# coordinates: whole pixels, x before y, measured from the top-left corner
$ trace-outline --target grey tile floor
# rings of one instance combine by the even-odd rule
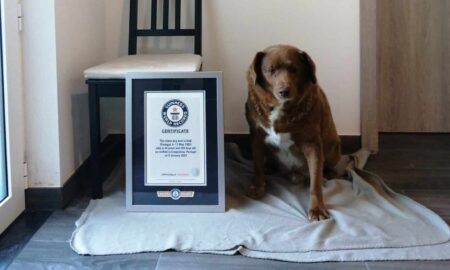
[[[133,269],[155,269],[159,270],[174,269],[206,269],[223,270],[244,269],[249,270],[256,269],[267,270],[274,269],[371,269],[450,269],[450,261],[419,262],[415,261],[405,262],[361,262],[339,263],[292,263],[267,260],[254,259],[241,256],[227,256],[204,254],[195,254],[175,252],[133,254],[129,255],[97,256],[79,256],[71,250],[68,241],[74,228],[74,223],[82,212],[89,199],[85,198],[63,211],[55,211],[35,234],[22,251],[14,260],[8,269]],[[443,191],[430,191],[422,192],[415,190],[404,192],[439,213],[450,223],[450,196],[445,196]],[[440,196],[435,197],[433,192],[440,192]]]
[[[244,269],[248,270],[257,269],[344,269],[348,270],[357,269],[368,269],[372,270],[381,269],[450,269],[450,261],[406,261],[384,262],[316,263],[292,263],[268,260],[253,259],[241,256],[225,256],[205,254],[194,254],[175,252],[133,254],[129,255],[97,256],[79,256],[71,250],[68,241],[74,228],[74,223],[88,203],[88,198],[79,198],[63,211],[55,211],[35,234],[7,269],[159,269],[206,269],[223,270]],[[381,151],[369,161],[368,168],[384,177],[386,182],[396,190],[427,206],[443,217],[450,225],[450,173],[446,174],[434,173],[436,169],[450,172],[450,163],[441,161],[442,157],[450,161],[450,146],[448,137],[421,140],[416,138],[402,139],[395,136],[381,137]],[[410,145],[402,147],[402,142]],[[411,145],[417,146],[412,150]],[[403,178],[401,182],[397,177]],[[442,140],[447,143],[441,144]]]
[[[51,211],[28,211],[28,212],[21,214],[16,220],[13,225],[8,228],[0,237],[0,270],[4,269],[12,262],[15,257],[23,248],[32,237],[34,234],[42,225],[52,213]]]

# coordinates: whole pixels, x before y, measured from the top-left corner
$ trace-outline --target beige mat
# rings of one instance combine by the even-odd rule
[[[450,230],[448,225],[438,216],[430,210],[406,197],[390,190],[379,177],[363,170],[355,168],[349,171],[351,179],[335,179],[327,181],[324,187],[324,196],[332,218],[328,220],[310,223],[307,218],[309,195],[307,188],[301,188],[278,176],[269,176],[268,194],[258,202],[245,196],[245,191],[251,180],[252,174],[252,163],[241,156],[236,145],[226,144],[226,182],[227,192],[226,201],[227,209],[226,213],[132,213],[125,211],[125,197],[123,189],[117,187],[103,199],[90,202],[88,207],[77,223],[77,227],[71,239],[71,247],[80,254],[102,255],[157,251],[162,251],[172,249],[185,252],[228,254],[239,253],[251,257],[300,262],[331,261],[341,261],[450,259]],[[357,168],[362,168],[368,156],[367,152],[361,151],[355,154]],[[123,183],[123,165],[114,172],[115,183]]]

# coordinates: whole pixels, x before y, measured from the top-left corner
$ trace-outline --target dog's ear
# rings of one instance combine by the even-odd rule
[[[250,67],[249,72],[249,76],[252,81],[254,85],[258,84],[262,87],[264,83],[264,79],[262,71],[262,62],[264,57],[266,53],[264,52],[258,52],[255,56],[251,66]]]
[[[314,84],[318,83],[317,82],[316,73],[316,68],[315,64],[309,55],[305,52],[301,52],[301,58],[306,68],[306,78]]]

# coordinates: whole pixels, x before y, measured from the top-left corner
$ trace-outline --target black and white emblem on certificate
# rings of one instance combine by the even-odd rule
[[[126,203],[128,211],[209,212],[224,211],[223,135],[222,74],[218,72],[194,72],[192,73],[146,73],[128,74],[126,84]]]

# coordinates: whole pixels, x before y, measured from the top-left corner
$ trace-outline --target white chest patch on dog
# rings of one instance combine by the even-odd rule
[[[301,167],[303,164],[297,157],[292,154],[291,150],[291,146],[294,145],[294,141],[291,138],[291,133],[277,133],[274,128],[274,122],[282,116],[282,105],[273,109],[269,116],[269,127],[264,129],[267,134],[265,138],[265,143],[274,146],[278,148],[276,155],[280,162],[288,169],[293,169]]]

